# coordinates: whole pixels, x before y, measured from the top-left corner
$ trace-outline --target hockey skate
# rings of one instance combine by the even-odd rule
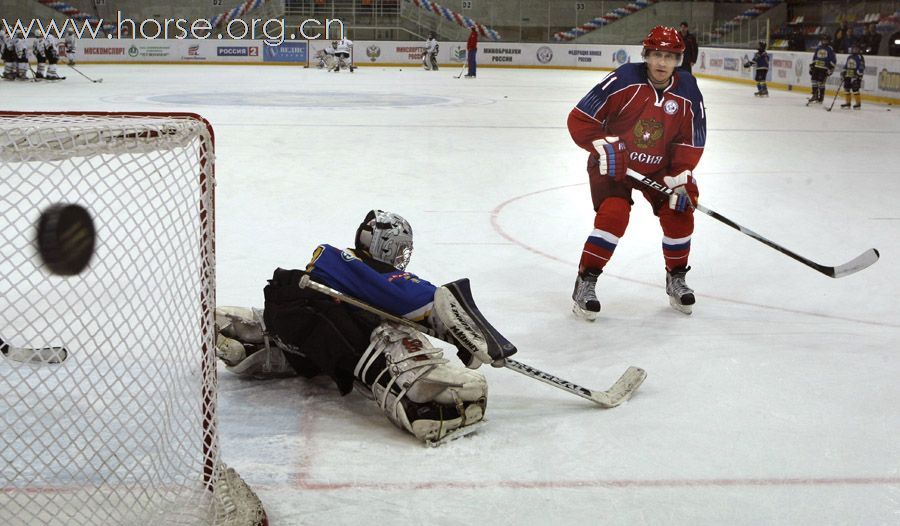
[[[847,104],[842,104],[839,106],[843,109],[850,109],[851,105],[850,103],[845,103]]]
[[[861,108],[861,104],[857,104],[853,106],[854,111],[855,110],[860,110]]]
[[[692,310],[692,306],[695,302],[694,290],[687,286],[685,279],[686,274],[690,269],[690,267],[683,266],[672,269],[666,273],[666,291],[669,297],[670,305],[676,310],[685,314],[691,314]]]
[[[577,275],[575,286],[572,297],[574,301],[572,311],[576,316],[589,321],[595,321],[601,308],[600,303],[596,295],[595,290],[597,279],[601,271],[591,270],[587,270]]]

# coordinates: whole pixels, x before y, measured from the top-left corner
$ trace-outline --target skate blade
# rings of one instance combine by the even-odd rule
[[[679,302],[673,297],[670,296],[669,299],[670,306],[677,311],[689,315],[692,313],[692,305],[684,305]]]
[[[596,320],[600,312],[589,311],[580,307],[576,304],[573,304],[572,313],[577,317],[584,320],[592,322]]]
[[[425,443],[428,447],[438,447],[447,443],[471,434],[477,431],[482,427],[488,423],[483,419],[475,423],[462,427],[448,433],[442,438],[435,440],[426,440]]]

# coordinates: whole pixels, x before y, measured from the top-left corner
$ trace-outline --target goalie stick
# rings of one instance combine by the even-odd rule
[[[647,376],[643,369],[633,366],[628,368],[616,382],[607,391],[601,391],[589,389],[509,358],[503,358],[503,366],[524,375],[591,401],[604,408],[616,407],[630,398]],[[304,275],[299,282],[300,288],[309,288],[316,291],[373,313],[385,319],[406,325],[431,336],[436,336],[433,330],[407,319],[390,314],[353,297],[311,280],[308,275]],[[502,356],[513,354],[515,347],[487,323],[478,309],[474,308],[470,315],[477,318],[491,334],[494,344],[504,350]],[[453,295],[458,298],[457,294],[465,295],[465,291],[470,291],[467,278],[446,285]],[[465,303],[472,309],[474,304],[470,294]]]
[[[66,347],[21,348],[11,347],[0,337],[0,352],[6,359],[21,363],[44,364],[57,364],[61,363],[67,359],[69,353]]]
[[[869,249],[853,259],[843,264],[835,266],[827,266],[812,261],[784,247],[706,207],[698,203],[690,205],[695,209],[739,231],[813,269],[832,278],[840,278],[863,270],[878,261],[880,255],[877,249]],[[663,194],[670,196],[674,193],[672,189],[658,182],[631,169],[627,169],[626,172],[628,176],[642,184]]]

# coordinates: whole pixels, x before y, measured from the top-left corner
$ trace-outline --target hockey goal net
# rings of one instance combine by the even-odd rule
[[[263,525],[267,522],[260,500],[220,456],[216,410],[217,387],[214,345],[215,268],[214,247],[214,147],[212,127],[199,116],[188,114],[59,113],[0,113],[0,341],[0,516],[4,525],[180,525],[184,524]],[[86,271],[71,277],[54,276],[44,267],[36,249],[36,223],[42,210],[58,202],[81,204],[92,214],[97,233],[96,251]]]

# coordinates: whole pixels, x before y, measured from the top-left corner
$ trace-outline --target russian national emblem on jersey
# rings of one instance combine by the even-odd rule
[[[659,121],[642,119],[638,121],[633,129],[633,134],[635,138],[635,144],[640,148],[644,149],[652,147],[663,135],[663,125]]]

